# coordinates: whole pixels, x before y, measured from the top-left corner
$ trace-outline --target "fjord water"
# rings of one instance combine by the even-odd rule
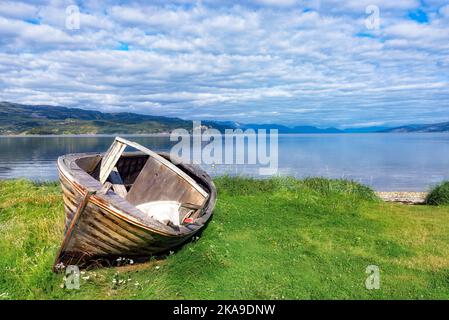
[[[381,191],[425,191],[442,180],[449,179],[449,134],[442,133],[398,134],[355,134],[279,135],[279,175],[301,177],[316,176],[353,179]],[[43,136],[9,137],[0,137],[0,179],[25,178],[40,181],[57,180],[56,158],[63,154],[83,152],[105,152],[115,137],[109,136]],[[246,165],[214,165],[212,166],[202,166],[212,175],[225,174],[259,176],[258,166]],[[176,142],[171,142],[168,136],[128,136],[127,139],[135,141],[155,150],[168,152]]]

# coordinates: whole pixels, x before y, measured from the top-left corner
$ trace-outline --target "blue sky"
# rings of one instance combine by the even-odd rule
[[[449,121],[449,1],[331,0],[253,0],[237,2],[223,1],[46,1],[1,1],[0,5],[0,100],[22,103],[59,105],[115,112],[123,111],[197,119],[231,120],[249,122],[348,127]],[[80,10],[78,30],[67,26],[67,8],[75,4]],[[376,21],[373,8],[380,14]]]

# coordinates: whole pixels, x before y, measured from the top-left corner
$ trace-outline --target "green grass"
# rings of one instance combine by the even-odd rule
[[[449,205],[449,181],[446,181],[434,187],[428,194],[426,198],[425,202],[430,205]]]
[[[162,259],[150,259],[146,264],[91,270],[82,274],[80,290],[69,290],[61,287],[64,275],[51,273],[52,263],[62,238],[64,220],[60,187],[56,184],[35,185],[27,181],[0,181],[0,299],[274,299],[448,299],[449,292],[449,207],[413,206],[382,203],[370,189],[348,181],[318,179],[296,180],[291,178],[263,180],[223,177],[215,180],[218,190],[218,200],[214,217],[199,239],[194,239],[177,252]],[[381,286],[379,290],[365,289],[366,269],[368,265],[378,265],[381,273]]]

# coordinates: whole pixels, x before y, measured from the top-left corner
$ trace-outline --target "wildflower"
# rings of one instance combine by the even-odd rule
[[[64,269],[65,269],[65,265],[61,262],[55,265],[55,270],[60,271]]]

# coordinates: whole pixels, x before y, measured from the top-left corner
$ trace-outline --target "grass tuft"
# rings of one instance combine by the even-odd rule
[[[425,200],[425,203],[431,205],[449,205],[449,181],[445,181],[447,182],[443,182],[432,189],[428,194]]]
[[[216,178],[215,182],[220,192],[224,192],[231,195],[249,195],[262,193],[267,194],[272,194],[277,192],[290,191],[309,193],[316,193],[322,196],[350,196],[355,197],[361,200],[374,201],[379,201],[379,199],[373,190],[367,186],[361,184],[350,180],[318,178],[307,178],[303,180],[299,180],[291,177],[279,177],[268,179],[258,179],[246,177],[236,177],[225,176]]]
[[[378,201],[379,199],[375,193],[370,187],[366,186],[354,181],[350,180],[333,179],[319,178],[308,178],[302,181],[307,187],[316,192],[318,192],[324,196],[328,196],[332,194],[338,194],[348,196],[354,196],[358,198],[363,200],[374,201]]]

